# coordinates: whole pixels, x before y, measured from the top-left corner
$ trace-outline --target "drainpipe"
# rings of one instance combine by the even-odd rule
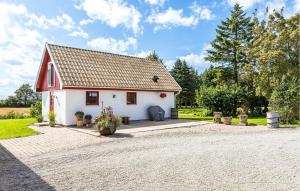
[[[175,93],[174,106],[175,109],[176,107],[176,97],[182,92],[180,91],[179,91]]]

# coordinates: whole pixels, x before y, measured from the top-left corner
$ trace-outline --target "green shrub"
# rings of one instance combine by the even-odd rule
[[[218,111],[222,112],[224,116],[232,116],[236,114],[236,109],[238,106],[238,101],[236,88],[232,87],[224,86],[219,86],[217,87],[204,87],[200,88],[200,89],[197,96],[197,101],[199,105],[204,107],[211,111],[212,112]]]
[[[207,116],[211,115],[211,113],[208,109],[204,108],[181,108],[180,110],[179,108],[179,113],[182,114],[194,115],[199,116]]]
[[[55,122],[56,115],[55,112],[49,112],[48,114],[49,122]]]
[[[42,122],[43,120],[43,116],[42,115],[38,115],[37,117],[36,115],[36,118],[38,122]]]
[[[32,104],[30,110],[30,114],[32,117],[36,117],[40,115],[42,115],[42,105],[41,101],[37,101],[36,103]]]
[[[280,120],[285,123],[291,123],[296,120],[299,119],[299,111],[300,97],[299,93],[300,91],[299,80],[297,79],[291,79],[285,76],[283,76],[280,83],[274,90],[272,93],[270,101],[270,107],[272,111],[276,111],[280,113]]]

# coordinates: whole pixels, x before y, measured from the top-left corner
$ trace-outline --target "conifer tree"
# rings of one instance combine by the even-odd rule
[[[242,8],[239,4],[235,4],[231,13],[230,17],[220,23],[216,30],[217,34],[215,39],[211,43],[212,49],[208,50],[208,55],[205,59],[211,62],[219,64],[224,67],[231,68],[234,74],[234,80],[237,85],[239,84],[239,72],[243,65],[250,62],[247,57],[247,52],[250,46],[253,39],[253,31],[254,25],[250,17],[246,17],[246,13],[242,9]]]

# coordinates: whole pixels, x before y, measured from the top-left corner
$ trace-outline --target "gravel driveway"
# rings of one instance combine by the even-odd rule
[[[22,161],[15,159],[0,161],[0,190],[231,190],[300,190],[300,129],[283,129],[271,131],[241,131],[237,133],[216,131],[205,133],[199,127],[190,129],[173,129],[156,132],[151,135],[121,139],[109,142],[96,143],[61,151],[45,153],[40,155],[21,159]]]

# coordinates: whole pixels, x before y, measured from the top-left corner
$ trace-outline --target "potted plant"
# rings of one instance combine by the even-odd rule
[[[227,125],[231,125],[232,120],[232,116],[226,116],[228,117],[224,117],[224,124]]]
[[[83,120],[84,112],[80,111],[77,111],[75,114],[75,115],[77,119],[77,124],[76,122],[78,128],[79,126],[80,128],[83,127]]]
[[[165,98],[167,96],[166,93],[160,93],[160,97],[163,98]]]
[[[239,125],[242,125],[247,126],[248,125],[247,118],[248,120],[248,116],[243,108],[237,108],[237,112],[239,119],[239,123],[240,121]]]
[[[37,115],[36,118],[39,123],[41,123],[43,120],[43,115]]]
[[[104,109],[100,116],[95,119],[95,123],[97,128],[98,128],[100,135],[105,135],[103,136],[110,135],[114,134],[118,126],[119,127],[122,121],[121,118],[113,114],[112,108],[110,107],[108,107]]]
[[[221,123],[222,121],[221,120],[222,116],[222,112],[213,112],[214,118],[214,122],[217,123]]]
[[[85,119],[86,127],[90,127],[92,118],[92,115],[88,114],[86,116],[85,114]]]
[[[55,122],[56,114],[53,112],[49,112],[48,115],[49,121],[49,125],[50,127],[54,127],[55,126]]]

